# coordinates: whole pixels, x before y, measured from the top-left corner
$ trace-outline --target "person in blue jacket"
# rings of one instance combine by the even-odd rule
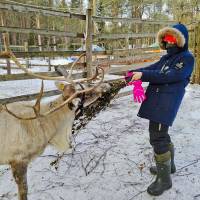
[[[150,167],[150,172],[157,175],[156,180],[148,187],[147,192],[152,195],[160,195],[166,190],[172,187],[172,183],[170,173],[174,173],[176,169],[174,162],[174,146],[171,141],[168,131],[169,127],[172,126],[185,92],[185,88],[190,81],[190,77],[192,73],[194,65],[194,58],[188,49],[188,30],[184,25],[179,23],[171,27],[166,27],[160,30],[157,35],[157,39],[161,48],[167,51],[166,55],[162,56],[159,61],[147,67],[136,70],[132,70],[134,73],[132,81],[140,79],[145,82],[149,82],[146,92],[147,99],[141,104],[138,115],[139,117],[148,119],[149,123],[150,143],[153,147],[155,155],[156,166]]]

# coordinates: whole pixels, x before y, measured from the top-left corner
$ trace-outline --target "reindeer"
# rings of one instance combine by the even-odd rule
[[[27,200],[28,187],[27,184],[27,168],[29,163],[43,152],[48,144],[54,145],[59,151],[64,152],[70,149],[70,139],[76,110],[82,94],[87,93],[97,93],[98,97],[102,90],[103,72],[102,68],[97,68],[94,76],[87,79],[82,79],[76,82],[71,79],[73,64],[69,76],[64,78],[56,77],[57,80],[68,81],[65,83],[56,81],[56,87],[63,93],[54,100],[50,102],[44,103],[41,102],[43,91],[43,80],[42,83],[40,93],[35,104],[28,102],[17,102],[6,105],[0,105],[0,164],[10,164],[14,178],[18,186],[18,200]],[[78,90],[76,87],[76,83],[80,83],[95,80],[99,74],[100,69],[102,72],[101,80],[97,83],[85,89]],[[8,52],[10,56],[18,66],[22,68],[21,64],[17,60],[12,52]],[[47,79],[52,77],[40,77],[38,78]],[[25,72],[31,74],[31,72],[25,70]]]

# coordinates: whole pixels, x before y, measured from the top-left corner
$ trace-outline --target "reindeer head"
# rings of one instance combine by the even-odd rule
[[[77,90],[74,85],[68,84],[64,82],[60,82],[56,81],[55,84],[58,90],[62,92],[63,101],[65,101],[71,97],[71,96],[75,94]],[[76,108],[81,100],[79,97],[77,98],[72,99],[72,101],[68,103],[69,108],[72,110],[72,108],[76,107],[74,108]]]
[[[55,84],[58,90],[62,92],[63,100],[66,100],[76,92],[76,90],[74,86],[74,85],[63,83],[65,82],[55,82]]]

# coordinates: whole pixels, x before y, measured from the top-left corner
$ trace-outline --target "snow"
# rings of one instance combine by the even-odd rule
[[[51,60],[51,64],[57,65],[62,64],[68,64],[75,61],[73,60],[76,58],[70,57],[65,57],[67,58],[59,57],[55,57],[50,59]],[[48,59],[42,58],[30,58],[32,59],[27,59],[29,60],[29,64],[32,65],[40,66],[41,65],[48,65]],[[4,59],[0,59],[0,64],[3,65],[1,66],[6,65],[6,60]],[[17,59],[19,60],[21,64],[26,64],[26,60],[24,59]],[[10,63],[14,65],[14,63],[11,59]]]
[[[31,58],[33,59],[28,59],[29,61],[30,66],[32,67],[28,69],[33,72],[47,72],[48,70],[48,61],[47,59],[39,58]],[[62,65],[66,65],[73,62],[75,58],[68,57],[64,58],[56,57],[55,58],[50,60],[50,64],[53,66],[55,66]],[[23,70],[17,69],[12,69],[12,74],[24,73]],[[7,66],[6,61],[5,59],[0,59],[0,66],[4,66],[5,67]],[[5,69],[0,68],[0,74],[7,74],[7,70]],[[19,59],[20,63],[22,64],[26,64],[26,62],[23,58],[23,60]],[[16,67],[16,66],[13,61],[10,61],[11,63],[12,68],[13,66]],[[52,67],[52,71],[53,69],[53,67]],[[31,65],[33,65],[35,66],[32,66]]]
[[[200,86],[194,84],[187,87],[185,96],[178,114],[173,126],[170,130],[170,134],[176,148],[175,160],[177,168],[177,172],[172,175],[173,187],[161,196],[157,197],[152,197],[146,193],[146,189],[155,177],[149,173],[149,167],[154,164],[152,148],[149,143],[148,128],[148,121],[137,117],[137,113],[140,105],[133,102],[131,95],[117,99],[114,99],[106,110],[102,111],[83,129],[73,135],[73,141],[74,151],[71,153],[65,153],[60,160],[57,151],[51,147],[46,148],[45,152],[30,164],[28,171],[29,200],[116,200],[164,200],[168,199],[173,200],[191,200],[200,198],[200,156],[199,151],[200,139],[199,135],[200,113]],[[0,83],[0,98],[4,98],[33,93],[40,91],[41,80],[33,79],[35,80],[9,81]],[[17,200],[17,188],[11,173],[10,166],[0,166],[0,200]],[[56,89],[53,81],[44,81],[45,91]],[[105,80],[119,78],[119,76],[110,75],[106,75]],[[129,91],[132,87],[127,87],[120,91]],[[58,162],[54,165],[50,164],[58,158]],[[40,69],[33,67],[36,71]],[[44,64],[42,59],[40,64]]]
[[[153,165],[153,156],[152,149],[149,143],[148,130],[148,121],[140,118],[136,116],[140,105],[132,101],[132,97],[128,96],[113,100],[107,109],[103,111],[84,128],[73,136],[74,149],[73,153],[67,153],[60,159],[56,165],[51,166],[50,163],[56,160],[58,154],[52,147],[48,147],[43,154],[29,165],[28,174],[29,196],[29,200],[44,200],[48,199],[57,200],[122,200],[151,200],[155,199],[162,200],[170,199],[187,200],[198,199],[200,195],[200,170],[199,172],[200,162],[199,146],[200,142],[199,132],[200,116],[200,106],[199,102],[200,94],[200,85],[188,85],[186,94],[174,124],[170,131],[171,136],[176,148],[176,158],[177,172],[172,175],[173,184],[173,188],[165,192],[162,196],[156,197],[152,197],[146,193],[146,189],[155,177],[149,173],[149,166]],[[17,188],[12,176],[9,166],[0,166],[0,200],[6,200],[10,199],[17,200]]]

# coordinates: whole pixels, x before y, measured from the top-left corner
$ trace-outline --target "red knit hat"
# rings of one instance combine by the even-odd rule
[[[170,42],[176,44],[177,42],[176,38],[174,36],[167,34],[166,34],[163,39],[164,42]]]

